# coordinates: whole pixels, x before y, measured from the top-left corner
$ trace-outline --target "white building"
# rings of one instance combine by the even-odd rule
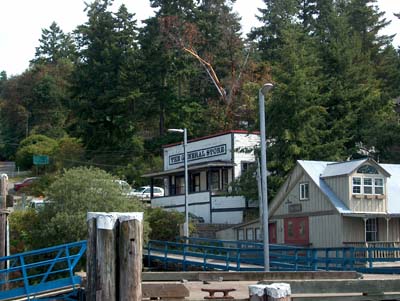
[[[260,143],[259,133],[249,133],[245,131],[230,131],[191,140],[187,144],[188,164],[188,173],[189,193],[188,198],[189,214],[203,219],[205,223],[222,223],[235,224],[243,222],[244,211],[248,208],[258,204],[246,202],[243,196],[233,196],[229,194],[231,182],[252,164],[255,162],[254,150]],[[184,212],[185,208],[184,185],[184,156],[183,145],[181,143],[163,146],[164,160],[164,170],[143,176],[150,178],[153,187],[156,179],[162,179],[165,192],[165,197],[151,197],[151,206]]]

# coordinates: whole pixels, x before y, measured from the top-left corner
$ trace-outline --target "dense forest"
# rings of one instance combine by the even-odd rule
[[[400,139],[399,116],[395,111],[400,94],[400,50],[392,46],[392,36],[381,35],[379,31],[388,24],[373,0],[264,0],[265,8],[259,10],[258,16],[262,25],[252,30],[246,38],[242,35],[239,16],[232,9],[233,0],[149,0],[156,13],[139,28],[134,14],[123,5],[116,11],[111,10],[112,0],[96,0],[86,6],[87,21],[68,34],[55,23],[44,29],[29,68],[22,74],[8,78],[4,70],[0,75],[0,152],[2,160],[16,160],[20,168],[30,168],[33,163],[26,159],[26,153],[50,154],[54,169],[85,165],[99,167],[140,185],[142,172],[161,168],[161,145],[182,140],[177,134],[166,133],[168,128],[187,128],[190,138],[231,129],[258,130],[258,89],[266,82],[272,82],[275,87],[266,100],[268,148],[268,167],[271,174],[271,188],[276,188],[299,159],[324,160],[344,160],[367,154],[382,162],[400,163]]]

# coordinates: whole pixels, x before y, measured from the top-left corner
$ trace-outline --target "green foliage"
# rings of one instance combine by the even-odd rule
[[[134,105],[140,94],[136,58],[137,53],[136,36],[136,20],[133,20],[133,15],[127,12],[125,6],[121,6],[118,12],[114,14],[108,9],[112,1],[104,0],[94,2],[87,7],[88,22],[78,27],[76,32],[79,48],[79,62],[76,67],[73,77],[74,101],[72,105],[73,112],[80,118],[76,120],[74,135],[82,138],[83,143],[88,149],[103,152],[114,152],[128,150],[131,154],[135,151],[140,139],[136,134],[136,129],[134,121]],[[115,157],[107,156],[98,163],[117,164],[108,160]]]
[[[35,58],[31,62],[35,64],[51,63],[53,64],[57,63],[60,59],[68,59],[72,61],[76,58],[76,51],[74,43],[70,34],[65,34],[57,24],[56,22],[52,22],[49,29],[42,29],[42,35],[40,40],[39,38],[40,45],[36,49]]]
[[[261,26],[253,30],[247,42],[241,37],[239,19],[233,12],[231,0],[200,1],[186,0],[173,1],[161,0],[149,1],[157,14],[146,21],[141,29],[136,28],[136,19],[123,5],[115,12],[111,11],[112,0],[98,0],[86,7],[87,20],[74,31],[74,35],[64,33],[56,23],[43,30],[35,56],[29,69],[19,76],[8,77],[5,72],[0,72],[0,150],[2,159],[14,160],[19,149],[18,158],[26,168],[32,165],[28,150],[37,146],[23,147],[20,142],[35,133],[58,140],[52,154],[53,169],[59,170],[85,164],[99,166],[135,184],[147,184],[140,175],[162,167],[160,145],[181,140],[165,133],[166,128],[188,128],[190,137],[197,137],[228,129],[258,129],[258,111],[257,92],[263,82],[274,82],[275,88],[266,99],[268,144],[269,195],[273,195],[297,159],[324,160],[344,160],[357,154],[360,144],[375,151],[381,161],[398,162],[400,158],[398,147],[400,143],[398,117],[393,109],[393,101],[400,96],[400,51],[390,45],[392,37],[380,34],[387,23],[374,0],[325,1],[309,0],[264,0],[265,6],[259,12]],[[205,62],[213,68],[227,94],[226,98],[220,96],[204,66]],[[237,184],[255,195],[255,188],[245,183],[253,181],[250,177]],[[42,152],[47,146],[34,150]]]
[[[30,169],[33,165],[33,155],[46,155],[51,157],[54,153],[57,147],[57,141],[43,135],[32,135],[21,141],[20,146],[17,152],[16,157],[16,163],[19,168],[24,169]]]
[[[76,138],[70,137],[63,137],[57,141],[58,143],[56,150],[54,152],[53,161],[53,165],[56,170],[68,169],[77,166],[81,165],[84,159],[85,150],[80,140]]]
[[[253,31],[252,38],[257,38],[260,56],[271,63],[273,78],[275,88],[267,101],[267,133],[271,142],[268,148],[268,169],[271,173],[269,184],[273,195],[298,159],[321,160],[345,160],[359,151],[358,145],[375,148],[385,158],[395,158],[392,146],[399,143],[392,102],[396,88],[392,85],[396,80],[400,69],[396,70],[397,59],[390,47],[390,37],[378,36],[378,31],[387,24],[376,6],[370,5],[373,1],[364,0],[346,1],[320,1],[264,0],[267,9],[261,11],[263,25]],[[385,127],[387,135],[377,133]],[[389,88],[383,89],[379,86],[383,84]]]
[[[148,210],[148,221],[150,225],[151,231],[149,238],[153,240],[157,240],[174,241],[180,234],[180,225],[184,223],[185,219],[184,214],[180,213],[176,211],[167,211],[160,208],[154,208]]]
[[[50,174],[46,174],[39,177],[40,178],[36,181],[32,182],[32,184],[21,189],[21,192],[25,193],[26,195],[38,197],[43,197],[47,195],[47,191],[48,189],[55,179],[55,176]]]
[[[258,193],[257,174],[257,163],[250,165],[247,170],[242,173],[241,176],[234,180],[232,184],[231,183],[232,189],[232,194],[236,195],[240,195],[244,196],[247,201],[253,201],[259,199]]]
[[[47,196],[51,202],[38,212],[40,223],[34,230],[32,235],[37,238],[34,242],[34,248],[44,247],[59,244],[81,240],[87,238],[87,229],[86,220],[87,212],[143,212],[144,208],[140,202],[122,195],[118,184],[114,182],[111,175],[100,169],[80,167],[68,170],[56,179],[49,188]],[[145,223],[145,237],[147,237],[148,229],[147,223]]]
[[[9,218],[10,228],[10,250],[11,254],[19,253],[31,250],[35,247],[36,243],[36,238],[34,234],[39,226],[40,224],[40,219],[36,211],[32,210],[28,210],[24,211],[14,211],[10,214]]]

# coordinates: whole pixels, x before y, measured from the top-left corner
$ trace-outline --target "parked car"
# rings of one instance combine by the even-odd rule
[[[27,187],[31,185],[40,178],[36,177],[28,177],[30,178],[25,178],[23,181],[14,183],[14,189],[16,192],[25,187]]]
[[[115,184],[116,183],[120,186],[121,190],[128,193],[129,192],[133,189],[132,188],[126,181],[122,180],[114,180]]]
[[[142,186],[137,189],[133,189],[129,194],[129,196],[133,196],[143,199],[149,200],[151,195],[151,187],[149,186]],[[160,197],[164,196],[164,190],[163,188],[154,186],[153,189],[153,196],[156,197]]]
[[[37,197],[39,198],[33,198],[29,203],[29,207],[36,210],[37,211],[43,208],[46,204],[51,203],[51,201],[47,199],[42,197]]]

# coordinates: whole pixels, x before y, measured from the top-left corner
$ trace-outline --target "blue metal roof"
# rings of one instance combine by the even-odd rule
[[[322,178],[328,177],[344,175],[347,175],[351,173],[360,166],[365,163],[369,159],[359,159],[361,160],[356,160],[341,162],[332,162],[328,163],[326,167],[321,176]]]
[[[321,177],[328,165],[336,162],[318,161],[314,161],[298,160],[298,163],[302,166],[306,173],[310,176],[313,181],[320,189],[324,193],[328,199],[337,210],[341,213],[351,213],[352,211],[345,205],[343,201],[339,199],[336,195],[325,182]]]

